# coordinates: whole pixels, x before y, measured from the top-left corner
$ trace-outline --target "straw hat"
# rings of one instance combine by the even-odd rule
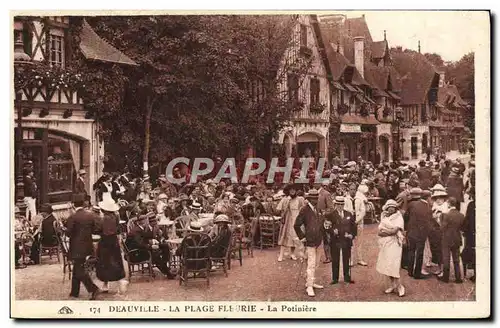
[[[216,223],[224,222],[228,223],[232,223],[231,222],[228,216],[223,214],[218,215],[216,218],[215,218],[213,222]]]
[[[446,191],[444,190],[434,190],[431,196],[431,198],[444,197],[448,197],[448,195]]]
[[[200,223],[197,221],[192,221],[189,226],[189,230],[193,232],[200,232],[202,231],[202,227]]]
[[[433,192],[438,191],[442,191],[446,192],[446,191],[445,187],[440,184],[437,184],[430,189]]]
[[[80,169],[78,172],[79,176],[80,175],[86,174],[86,170],[84,169]]]
[[[308,199],[317,199],[319,197],[319,193],[318,190],[317,190],[313,188],[314,189],[310,189],[306,194],[305,197]]]
[[[345,200],[343,196],[336,196],[334,199],[334,204],[339,205],[343,205],[345,204]]]
[[[399,207],[398,203],[394,200],[392,199],[387,200],[386,202],[382,208],[383,211],[385,211],[389,208],[392,207],[397,209]]]
[[[190,207],[191,209],[196,210],[200,210],[202,209],[202,205],[199,203],[195,201],[190,205]]]
[[[158,200],[161,200],[168,199],[168,197],[165,193],[161,193],[158,197]]]
[[[120,208],[120,206],[110,198],[106,198],[106,200],[99,202],[99,208],[103,210],[104,211],[111,212],[115,212],[119,210]]]

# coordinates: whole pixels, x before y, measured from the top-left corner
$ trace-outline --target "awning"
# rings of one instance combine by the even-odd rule
[[[354,92],[358,92],[351,84],[347,83],[343,83],[343,85],[345,88],[346,89],[349,91]]]
[[[377,89],[374,89],[373,91],[373,95],[376,97],[389,97],[388,93],[385,92],[385,91]]]
[[[341,90],[345,91],[346,90],[341,84],[341,83],[334,81],[333,82],[333,87],[339,90]]]
[[[367,116],[353,115],[343,115],[341,118],[341,123],[344,124],[358,124],[373,125],[377,125],[381,123],[372,115]]]
[[[357,92],[361,93],[365,93],[364,92],[360,87],[353,85],[354,87],[357,91]]]
[[[363,94],[358,93],[355,95],[356,99],[357,99],[362,103],[366,103],[366,100]]]
[[[400,100],[402,99],[396,94],[391,91],[387,91],[387,92],[391,98],[392,97],[393,99]]]
[[[376,104],[377,103],[370,98],[366,96],[365,95],[365,99],[368,103],[372,104]]]

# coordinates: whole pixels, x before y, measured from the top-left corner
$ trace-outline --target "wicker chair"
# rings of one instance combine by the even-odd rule
[[[148,257],[147,259],[140,261],[136,261],[132,259],[137,256],[138,256],[140,252],[144,252],[144,250],[136,249],[129,249],[126,244],[126,242],[122,240],[122,245],[124,253],[124,257],[128,264],[129,273],[130,277],[130,283],[133,273],[141,272],[143,275],[147,272],[149,281],[151,281],[155,278],[155,274],[153,270],[152,254],[151,251],[147,251]],[[137,270],[134,269],[137,267]]]
[[[210,256],[211,246],[211,241],[208,234],[202,233],[188,234],[181,245],[181,253],[179,277],[179,284],[187,283],[188,279],[194,279],[201,278],[206,280],[207,287],[209,284],[209,277],[211,266],[211,260]],[[193,274],[190,278],[189,274]]]
[[[39,235],[40,240],[39,255],[39,264],[43,263],[42,262],[42,256],[49,256],[50,260],[54,254],[57,258],[59,264],[60,262],[60,258],[59,254],[60,250],[60,245],[59,240],[57,234],[58,228],[58,224],[56,220],[54,223],[54,229],[55,233],[51,236],[53,240],[49,240],[50,243],[47,247],[47,244],[43,245],[48,241],[43,239],[41,235]]]

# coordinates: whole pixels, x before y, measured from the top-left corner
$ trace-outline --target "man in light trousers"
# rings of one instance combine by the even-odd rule
[[[315,273],[320,261],[322,248],[324,223],[316,208],[319,193],[316,189],[312,189],[305,195],[308,202],[300,211],[296,219],[294,228],[299,239],[303,242],[305,242],[307,258],[307,272],[306,291],[309,296],[314,297],[315,295],[314,289],[323,289],[323,286],[316,283],[315,278]],[[301,228],[304,227],[304,232]]]
[[[364,219],[366,215],[366,207],[367,199],[366,195],[368,192],[368,187],[363,184],[359,185],[356,195],[354,203],[355,207],[355,213],[357,228],[357,233],[354,244],[355,248],[355,255],[357,258],[357,263],[362,266],[367,266],[367,264],[364,260],[364,232],[363,234],[364,226]],[[354,260],[353,263],[356,263]]]

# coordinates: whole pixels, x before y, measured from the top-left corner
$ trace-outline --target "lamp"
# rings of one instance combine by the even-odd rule
[[[16,200],[16,205],[22,212],[26,206],[24,200],[24,189],[23,174],[22,170],[23,166],[23,154],[22,150],[23,142],[23,134],[22,121],[23,115],[21,99],[22,101],[22,90],[15,90],[15,104],[17,111],[17,121],[18,133],[15,135],[16,139],[16,156],[17,164],[15,168],[16,182],[15,190]],[[24,48],[21,31],[16,30],[16,39],[14,45],[14,69],[30,66],[33,64],[29,55],[24,52]]]

